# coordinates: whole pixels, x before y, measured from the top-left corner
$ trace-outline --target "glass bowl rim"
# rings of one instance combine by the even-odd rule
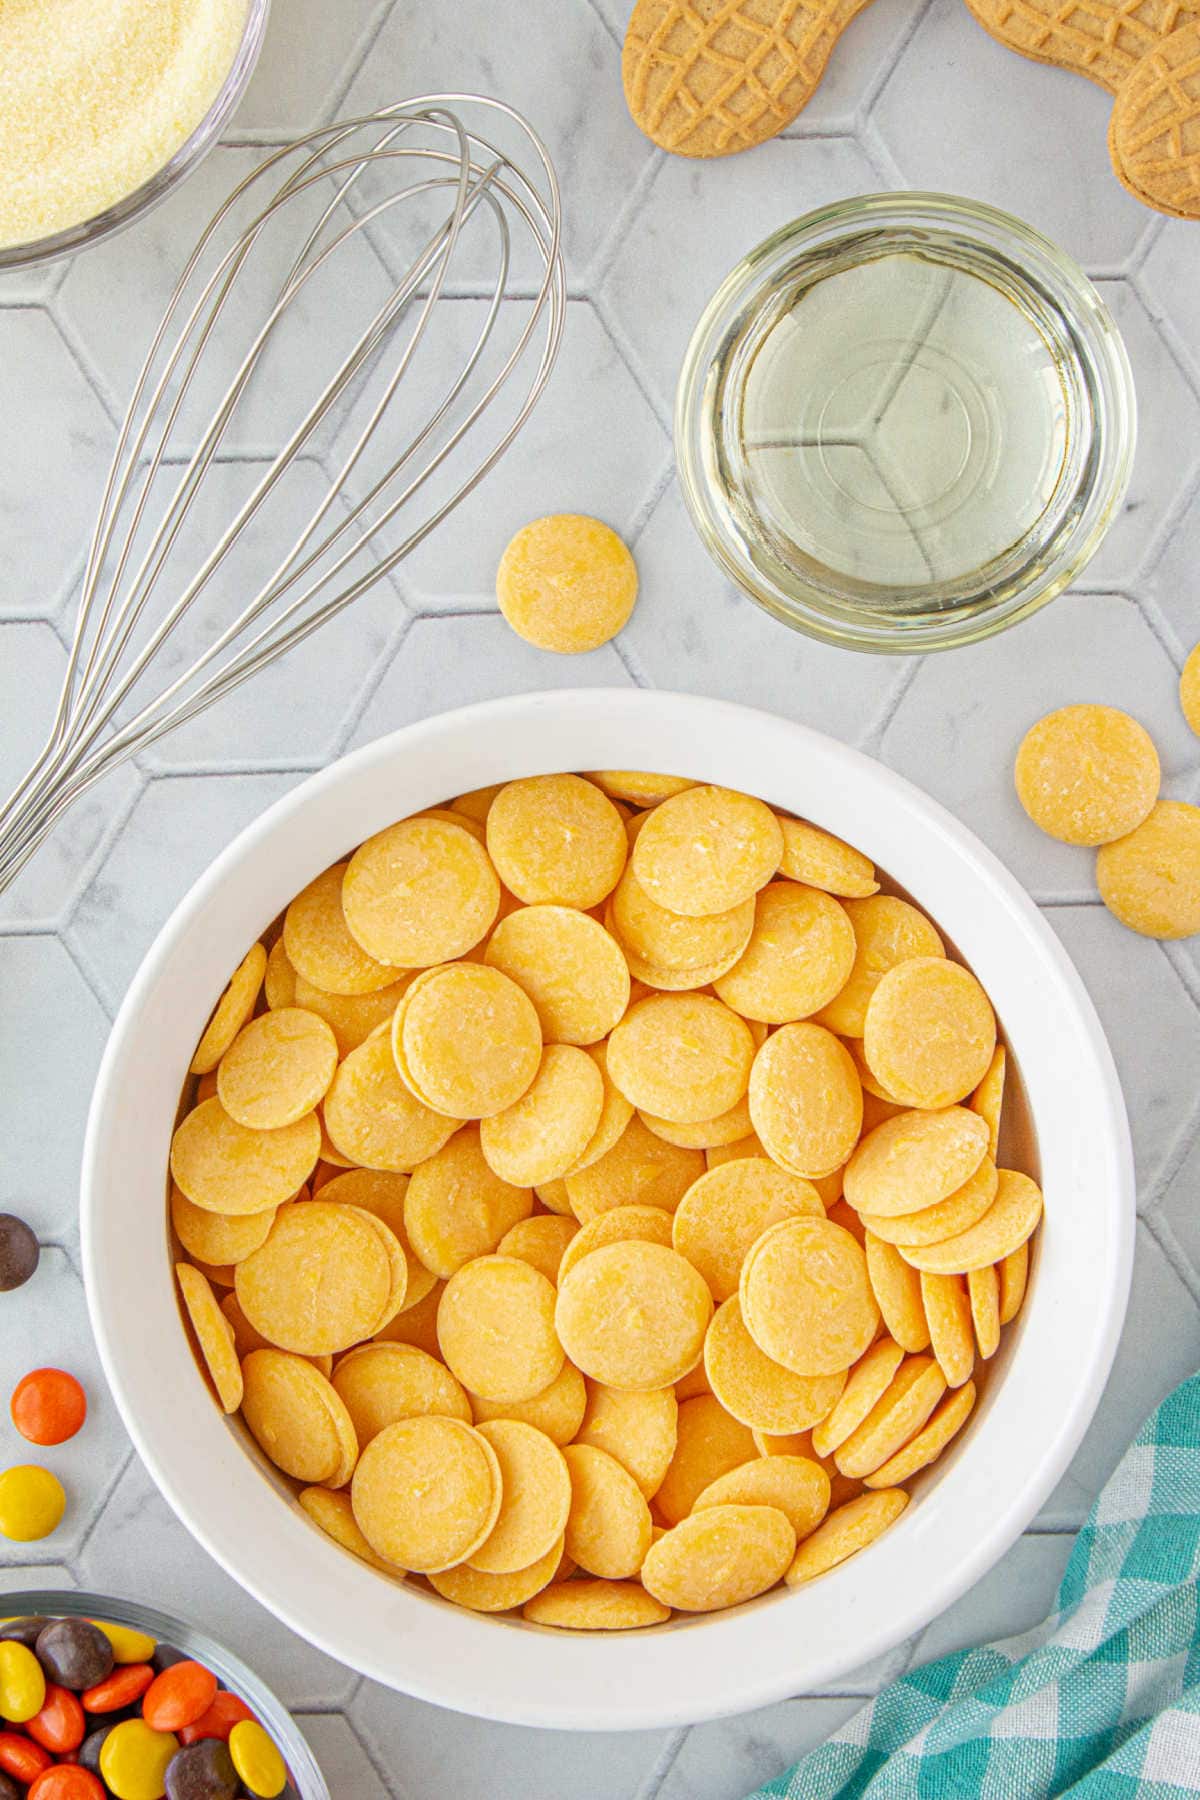
[[[1136,445],[1136,394],[1131,366],[1119,328],[1092,282],[1075,259],[1025,220],[987,203],[939,191],[901,190],[853,196],[812,210],[780,226],[739,259],[708,300],[692,332],[679,374],[674,407],[674,449],[684,504],[706,550],[726,576],[754,602],[789,626],[842,648],[910,655],[975,643],[1033,614],[1076,579],[1099,547],[1128,487]],[[1065,301],[1101,378],[1101,408],[1093,414],[1099,448],[1098,468],[1087,486],[1085,508],[1045,569],[1031,563],[1013,578],[1017,590],[1002,604],[973,603],[968,610],[898,615],[894,622],[853,618],[851,610],[820,607],[821,585],[797,578],[790,590],[768,578],[745,556],[731,531],[699,446],[711,419],[704,388],[714,343],[755,298],[765,302],[787,264],[855,229],[890,227],[958,228],[992,254],[1008,254],[1032,280],[1050,281],[1055,301]]]
[[[133,1599],[123,1599],[79,1589],[33,1589],[0,1591],[0,1617],[6,1620],[37,1616],[91,1618],[146,1631],[150,1636],[203,1662],[225,1685],[245,1699],[281,1750],[300,1800],[332,1800],[329,1789],[312,1750],[291,1713],[265,1682],[232,1652],[199,1627]]]
[[[0,274],[13,269],[35,267],[89,247],[121,231],[159,203],[184,180],[216,144],[250,84],[262,48],[272,0],[247,0],[245,25],[235,58],[205,115],[166,161],[136,188],[96,214],[53,233],[21,243],[0,246]]]

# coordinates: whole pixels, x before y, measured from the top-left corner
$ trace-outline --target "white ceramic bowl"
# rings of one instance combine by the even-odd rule
[[[658,1727],[735,1712],[827,1684],[921,1628],[989,1569],[1031,1520],[1068,1464],[1098,1403],[1113,1357],[1127,1299],[1134,1225],[1132,1164],[1122,1098],[1108,1048],[1084,988],[1058,941],[1016,882],[964,827],[893,773],[832,740],[771,716],[704,699],[634,691],[575,691],[504,700],[433,718],[375,742],[298,787],[243,833],[200,879],[164,928],[133,983],[113,1032],[93,1099],[82,1178],[83,1250],[93,1323],[109,1381],[142,1458],[181,1519],[224,1568],[300,1635],[368,1676],[449,1708],[531,1725],[589,1729]],[[186,1065],[215,998],[246,946],[314,874],[382,825],[448,796],[507,777],[596,766],[645,768],[706,778],[753,792],[852,839],[927,909],[991,994],[1024,1082],[1047,1201],[1031,1295],[976,1419],[891,1532],[866,1552],[807,1589],[776,1592],[729,1614],[696,1617],[640,1634],[572,1636],[472,1614],[379,1577],[347,1557],[277,1494],[241,1433],[217,1414],[180,1328],[162,1216],[169,1143]]]

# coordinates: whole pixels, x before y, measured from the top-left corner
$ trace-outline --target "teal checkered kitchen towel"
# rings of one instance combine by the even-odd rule
[[[1103,1491],[1078,1537],[1050,1618],[1024,1636],[949,1656],[917,1670],[883,1692],[789,1773],[760,1789],[751,1800],[1041,1800],[1070,1794],[1074,1800],[1171,1800],[1200,1791],[1200,1383],[1200,1374],[1181,1384],[1150,1417]]]

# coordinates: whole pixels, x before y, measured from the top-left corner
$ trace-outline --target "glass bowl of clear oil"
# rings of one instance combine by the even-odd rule
[[[904,193],[856,198],[809,214],[772,235],[733,270],[714,296],[693,334],[678,388],[675,433],[682,488],[694,521],[715,560],[750,596],[790,625],[846,647],[911,653],[977,641],[1026,617],[1074,581],[1094,553],[1124,498],[1136,441],[1136,403],[1129,360],[1115,323],[1084,273],[1056,246],[1013,216],[950,195]]]

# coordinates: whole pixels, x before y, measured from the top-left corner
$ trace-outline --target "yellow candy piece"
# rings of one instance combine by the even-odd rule
[[[856,958],[856,939],[849,917],[839,901],[821,890],[791,881],[774,881],[757,895],[754,929],[741,959],[714,984],[718,996],[738,1013],[772,1025],[808,1018],[827,1005],[844,987]]]
[[[970,1303],[965,1281],[961,1276],[921,1273],[922,1299],[930,1332],[932,1350],[947,1384],[952,1387],[960,1386],[972,1375],[975,1359],[975,1342]]]
[[[784,837],[784,848],[779,871],[793,880],[841,897],[867,897],[877,892],[879,884],[871,861],[847,843],[809,822],[780,816],[779,821]]]
[[[341,899],[346,923],[355,941],[375,960],[402,968],[428,968],[464,955],[480,942],[496,919],[500,903],[500,884],[486,851],[463,822],[418,817],[403,820],[368,839],[352,856],[344,874]]]
[[[458,1128],[460,1121],[440,1115],[415,1097],[400,1079],[387,1033],[370,1037],[342,1061],[323,1106],[325,1126],[335,1149],[343,1154],[349,1163],[387,1172],[408,1173],[443,1147]]]
[[[487,812],[487,848],[500,879],[523,904],[556,904],[587,910],[602,903],[617,885],[625,865],[628,846],[623,820],[615,805],[589,781],[570,773],[519,779],[502,788]]]
[[[549,1437],[529,1424],[509,1419],[481,1422],[476,1429],[494,1450],[501,1471],[502,1499],[498,1517],[489,1536],[469,1559],[474,1570],[490,1575],[510,1575],[522,1571],[554,1552],[560,1554],[572,1504],[572,1481],[563,1452]],[[554,1573],[553,1565],[547,1573],[547,1581]]]
[[[867,1276],[864,1252],[849,1233],[831,1221],[799,1216],[770,1228],[753,1247],[743,1266],[739,1289],[742,1312],[748,1332],[765,1355],[799,1375],[816,1376],[843,1373],[862,1355],[873,1340],[880,1317]]]
[[[994,1201],[998,1190],[998,1172],[990,1156],[986,1156],[975,1173],[958,1189],[944,1200],[920,1211],[895,1218],[883,1217],[864,1211],[860,1216],[865,1227],[880,1239],[902,1246],[922,1246],[940,1243],[963,1232],[983,1217]]]
[[[484,1118],[514,1106],[534,1081],[542,1058],[542,1033],[534,1007],[519,985],[497,969],[466,961],[431,970],[411,986],[394,1015],[391,1046],[401,1078],[419,1100],[443,1114],[461,1120]]]
[[[1004,1046],[998,1043],[987,1072],[970,1100],[970,1108],[984,1118],[989,1130],[989,1153],[994,1161],[998,1154],[1001,1119],[1006,1076],[1007,1054]]]
[[[175,1266],[177,1280],[202,1358],[223,1411],[232,1414],[242,1405],[243,1379],[238,1359],[232,1327],[220,1309],[209,1281],[200,1270],[184,1263]]]
[[[418,1417],[391,1424],[364,1450],[354,1474],[352,1496],[355,1518],[376,1553],[406,1569],[434,1574],[469,1559],[489,1535],[501,1510],[502,1486],[499,1465],[491,1445],[474,1429],[456,1418]]]
[[[406,1264],[406,1283],[402,1311],[408,1311],[425,1298],[436,1283],[437,1276],[419,1260],[409,1241],[404,1213],[409,1178],[404,1174],[368,1169],[355,1169],[333,1176],[319,1188],[319,1199],[328,1204],[348,1204],[379,1219],[394,1236],[404,1253]]]
[[[428,1577],[432,1586],[442,1597],[468,1609],[486,1613],[506,1612],[522,1605],[546,1588],[556,1577],[563,1553],[561,1537],[546,1553],[527,1568],[506,1574],[484,1573],[470,1564],[463,1563]]]
[[[677,1401],[681,1404],[687,1400],[698,1396],[711,1395],[712,1391],[703,1362],[685,1376],[680,1378],[673,1386]]]
[[[439,1354],[436,1329],[436,1315],[445,1283],[435,1279],[434,1285],[426,1295],[411,1308],[404,1309],[373,1335],[373,1341],[385,1342],[410,1343],[435,1356]]]
[[[562,654],[584,653],[600,648],[623,628],[632,612],[638,594],[637,568],[627,547],[610,527],[587,515],[553,514],[532,522],[517,532],[506,547],[497,570],[496,591],[501,613],[515,633],[537,648]]]
[[[607,1072],[607,1043],[598,1043],[588,1047],[587,1052],[600,1071],[604,1090],[601,1114],[596,1129],[581,1155],[568,1173],[575,1175],[590,1167],[613,1148],[623,1134],[633,1115],[634,1108],[612,1081]],[[552,1210],[571,1211],[564,1185],[538,1183],[539,1190],[543,1186],[561,1187],[560,1205],[554,1206],[544,1195],[538,1194]]]
[[[861,1480],[878,1469],[922,1428],[945,1392],[949,1381],[940,1365],[927,1355],[906,1358],[863,1420],[838,1447],[833,1458],[840,1473]]]
[[[621,1206],[595,1216],[579,1229],[564,1253],[559,1267],[558,1280],[560,1285],[581,1259],[603,1246],[629,1240],[636,1240],[667,1246],[672,1245],[672,1223],[670,1214],[663,1209],[652,1206]]]
[[[242,1412],[246,1425],[269,1459],[287,1474],[307,1484],[344,1485],[356,1464],[358,1445],[350,1415],[329,1381],[307,1359],[272,1349],[251,1352],[244,1362],[245,1395]]]
[[[648,1592],[671,1607],[690,1612],[708,1612],[740,1604],[776,1585],[787,1569],[795,1552],[796,1534],[784,1512],[771,1505],[716,1504],[697,1511],[664,1534],[649,1550],[642,1568],[642,1581]]]
[[[864,1029],[867,1007],[880,980],[888,971],[909,958],[944,955],[942,940],[930,921],[911,904],[894,896],[876,895],[862,900],[850,899],[843,905],[855,933],[856,953],[851,972],[841,991],[821,1012],[818,1022],[844,1037],[861,1038]]]
[[[251,1350],[272,1347],[267,1339],[251,1325],[245,1317],[235,1292],[230,1292],[223,1297],[220,1303],[220,1309],[233,1334],[234,1349],[240,1362]]]
[[[1200,735],[1200,645],[1196,645],[1190,652],[1184,664],[1179,683],[1179,696],[1181,708],[1189,727]]]
[[[928,1348],[930,1338],[922,1299],[919,1273],[907,1263],[896,1248],[866,1232],[864,1246],[869,1280],[885,1326],[893,1339],[907,1352],[916,1353]]]
[[[200,1262],[220,1266],[236,1264],[265,1241],[274,1222],[277,1209],[241,1215],[227,1215],[196,1207],[173,1183],[170,1201],[171,1222],[183,1248]]]
[[[282,1793],[287,1783],[287,1769],[280,1752],[263,1727],[253,1720],[241,1720],[233,1728],[228,1741],[229,1751],[237,1773],[246,1787],[263,1800],[273,1800]]]
[[[41,1465],[15,1465],[0,1473],[0,1536],[19,1542],[37,1541],[50,1535],[61,1523],[66,1503],[65,1491],[56,1476]]]
[[[1200,930],[1200,809],[1182,801],[1159,801],[1141,824],[1124,838],[1102,847],[1097,856],[1097,881],[1102,901],[1120,922],[1140,934],[1168,940],[1186,937]]]
[[[965,1423],[975,1405],[976,1389],[974,1381],[968,1381],[965,1385],[947,1394],[933,1413],[925,1426],[898,1452],[865,1479],[867,1488],[894,1487],[934,1461]]]
[[[751,1072],[749,1091],[751,1118],[756,1132],[772,1159],[796,1174],[815,1179],[828,1175],[846,1163],[858,1140],[862,1121],[862,1088],[847,1048],[832,1033],[811,1021],[781,1026],[758,1050]]]
[[[473,1422],[472,1407],[460,1382],[437,1358],[414,1346],[389,1341],[359,1346],[339,1359],[333,1378],[333,1388],[345,1406],[360,1444],[363,1448],[388,1425],[404,1418],[426,1415],[457,1417],[469,1424]]]
[[[285,915],[282,941],[293,970],[317,988],[329,993],[352,996],[368,994],[392,986],[400,971],[370,955],[349,931],[343,908],[343,885],[347,865],[339,863],[321,874],[291,902]]]
[[[478,1425],[490,1420],[508,1418],[529,1424],[542,1432],[560,1448],[574,1441],[583,1421],[587,1400],[587,1388],[583,1377],[571,1362],[564,1361],[562,1369],[546,1389],[529,1400],[521,1402],[496,1402],[472,1393],[470,1402]]]
[[[317,1117],[312,1113],[276,1131],[251,1130],[229,1117],[218,1098],[209,1098],[188,1114],[175,1131],[171,1148],[171,1172],[179,1188],[196,1206],[218,1213],[237,1216],[270,1210],[292,1197],[311,1174],[320,1152],[321,1132]]]
[[[468,1390],[494,1401],[522,1402],[541,1394],[557,1376],[563,1364],[563,1347],[555,1330],[556,1293],[553,1284],[529,1264],[518,1259],[494,1255],[480,1257],[456,1271],[448,1281],[438,1311],[438,1342],[447,1365]]]
[[[717,786],[700,786],[666,800],[656,808],[638,834],[632,853],[632,867],[637,881],[650,898],[674,913],[702,917],[728,911],[753,897],[778,869],[783,852],[783,830],[763,801]]]
[[[825,1216],[820,1197],[810,1182],[779,1168],[763,1157],[744,1157],[709,1170],[690,1187],[673,1214],[673,1246],[702,1274],[718,1303],[736,1293],[742,1265],[751,1247],[769,1227],[795,1215]]]
[[[1000,1339],[999,1296],[999,1279],[995,1265],[983,1269],[971,1271],[968,1277],[968,1291],[977,1347],[981,1358],[988,1361],[999,1346]]]
[[[389,1023],[401,998],[413,980],[412,972],[406,972],[399,979],[365,994],[347,995],[326,993],[300,975],[295,975],[289,1005],[296,1005],[324,1020],[333,1032],[339,1058],[344,1058],[366,1041],[379,1026]],[[285,1003],[281,1000],[276,1004],[281,1007]]]
[[[728,1472],[709,1485],[695,1501],[694,1513],[715,1505],[773,1506],[784,1512],[798,1541],[816,1529],[828,1510],[831,1490],[830,1477],[817,1461],[804,1455],[780,1454],[761,1456]]]
[[[882,1337],[873,1344],[850,1372],[841,1395],[827,1416],[812,1429],[813,1452],[824,1459],[832,1456],[860,1426],[886,1392],[904,1359],[903,1347],[887,1337]]]
[[[1152,741],[1142,726],[1128,714],[1113,707],[1089,704],[1067,706],[1045,716],[1028,731],[1016,755],[1015,774],[1017,796],[1028,815],[1046,834],[1072,845],[1093,846],[1108,843],[1129,833],[1144,820],[1158,797],[1161,764]]]
[[[966,1274],[1000,1261],[1018,1249],[1031,1237],[1041,1218],[1043,1207],[1042,1191],[1031,1178],[1017,1171],[1000,1170],[997,1191],[991,1206],[976,1223],[952,1237],[935,1244],[920,1246],[900,1246],[906,1261],[924,1272],[948,1275]]]
[[[568,1247],[578,1233],[579,1227],[573,1217],[545,1214],[519,1221],[507,1231],[497,1246],[497,1254],[504,1256],[515,1257],[530,1264],[549,1280],[557,1283],[561,1263]]]
[[[338,1065],[338,1045],[331,1027],[314,1013],[295,1007],[271,1011],[245,1025],[222,1058],[218,1070],[218,1096],[228,1115],[247,1128],[265,1130],[292,1125],[314,1109],[325,1096]]]
[[[623,1579],[639,1572],[651,1543],[651,1517],[646,1500],[632,1475],[604,1450],[588,1445],[574,1444],[562,1451],[570,1474],[571,1500],[565,1535],[566,1554],[587,1573],[608,1579]]]
[[[480,1139],[483,1155],[497,1175],[513,1185],[533,1187],[566,1175],[575,1166],[592,1141],[604,1107],[605,1083],[599,1066],[587,1052],[574,1046],[551,1044],[544,1048],[536,1076],[523,1095],[504,1111],[482,1120]]]
[[[252,1013],[267,967],[267,952],[261,943],[255,943],[251,948],[231,979],[207,1026],[189,1066],[191,1073],[204,1074],[215,1068]]]
[[[801,1585],[837,1566],[877,1539],[899,1516],[908,1502],[908,1494],[901,1488],[886,1488],[853,1499],[829,1514],[820,1527],[801,1543],[785,1578],[788,1586]]]
[[[179,1748],[179,1740],[173,1733],[154,1731],[138,1717],[118,1722],[101,1745],[99,1760],[100,1773],[109,1792],[118,1800],[161,1800],[166,1792],[166,1770]],[[275,1787],[269,1794],[277,1794],[282,1789]]]
[[[670,1609],[648,1594],[637,1581],[563,1580],[543,1590],[523,1608],[523,1617],[529,1623],[567,1630],[634,1630],[665,1622],[670,1616]]]
[[[923,1211],[951,1197],[977,1171],[987,1154],[988,1128],[983,1118],[966,1108],[952,1107],[933,1112],[905,1111],[879,1125],[862,1139],[848,1162],[843,1179],[845,1197],[856,1210],[879,1217],[898,1217]]]
[[[301,1509],[323,1532],[342,1548],[396,1580],[403,1581],[405,1573],[376,1554],[362,1533],[354,1517],[352,1503],[348,1493],[320,1486],[311,1486],[302,1490],[297,1497]]]
[[[756,1047],[745,1022],[719,1000],[706,995],[659,995],[637,1002],[613,1031],[608,1042],[607,1067],[610,1078],[635,1106],[667,1119],[684,1123],[708,1120],[736,1105],[746,1092]]]
[[[1030,1247],[1028,1241],[1006,1256],[998,1265],[1000,1290],[999,1301],[999,1318],[1001,1326],[1008,1324],[1020,1311],[1024,1298],[1028,1277]]]
[[[647,1500],[653,1497],[665,1476],[677,1445],[678,1402],[673,1388],[631,1393],[593,1382],[588,1384],[588,1400],[576,1441],[608,1452],[634,1479]]]
[[[602,1212],[625,1206],[655,1206],[671,1213],[695,1180],[706,1171],[703,1152],[670,1144],[650,1131],[638,1116],[633,1117],[613,1147],[596,1161],[566,1177],[566,1190],[573,1212],[584,1226]]]
[[[756,1133],[752,1131],[744,1137],[726,1145],[713,1145],[706,1148],[705,1155],[708,1168],[712,1169],[728,1162],[755,1157],[766,1159],[766,1153]]]
[[[749,942],[755,919],[754,898],[750,897],[732,909],[704,917],[690,917],[672,911],[651,898],[640,885],[631,867],[626,869],[613,894],[607,920],[610,929],[628,955],[659,971],[693,971],[716,965],[725,970],[739,960]]]
[[[613,799],[648,809],[662,801],[696,786],[696,782],[687,778],[652,772],[621,770],[589,771],[587,777]]]
[[[46,1681],[41,1665],[31,1649],[15,1641],[2,1641],[0,1645],[0,1720],[22,1725],[40,1712],[46,1697]]]
[[[502,784],[494,784],[472,790],[458,797],[450,803],[450,811],[485,825],[492,803],[501,790]]]
[[[272,1010],[296,1004],[296,990],[297,974],[288,956],[282,934],[269,951],[264,978],[264,990],[268,1008]]]
[[[751,1428],[781,1434],[805,1430],[826,1416],[844,1389],[845,1371],[808,1376],[794,1373],[765,1354],[747,1330],[736,1293],[722,1303],[713,1318],[705,1339],[705,1369],[713,1392],[731,1416]]]
[[[499,1178],[483,1156],[479,1128],[466,1127],[413,1171],[405,1198],[404,1215],[410,1244],[423,1266],[445,1279],[476,1257],[493,1253],[506,1233],[532,1212],[533,1197],[528,1187],[517,1187]]]
[[[647,1128],[667,1142],[685,1148],[711,1149],[733,1142],[742,1141],[751,1135],[748,1096],[744,1096],[732,1108],[710,1119],[684,1124],[667,1120],[644,1110],[640,1115]]]
[[[689,1514],[699,1495],[719,1477],[756,1457],[757,1451],[752,1434],[746,1426],[732,1417],[714,1395],[702,1394],[681,1402],[678,1409],[676,1451],[654,1498],[656,1513],[672,1526]]]
[[[112,1648],[115,1662],[119,1665],[148,1662],[157,1648],[157,1640],[148,1634],[135,1628],[108,1621],[96,1619],[91,1621],[107,1640]]]
[[[487,944],[486,963],[504,973],[526,993],[534,1005],[546,1041],[584,1046],[595,1044],[608,1035],[624,1014],[630,999],[630,973],[619,945],[597,920],[586,913],[563,906],[534,906],[519,909],[500,921]]]
[[[713,1303],[707,1285],[693,1267],[672,1249],[643,1241],[625,1240],[589,1252],[560,1281],[554,1322],[566,1353],[585,1374],[607,1385],[640,1392],[671,1385],[699,1362]]]
[[[863,1048],[866,1062],[891,1097],[912,1107],[945,1108],[970,1095],[987,1072],[995,1049],[996,1025],[993,1010],[980,984],[968,969],[943,957],[909,959],[883,977],[871,998],[864,1027]]]
[[[335,1354],[367,1339],[393,1315],[387,1310],[393,1291],[393,1270],[380,1221],[349,1206],[315,1200],[282,1210],[265,1244],[237,1266],[236,1293],[246,1319],[274,1345],[302,1356]]]

